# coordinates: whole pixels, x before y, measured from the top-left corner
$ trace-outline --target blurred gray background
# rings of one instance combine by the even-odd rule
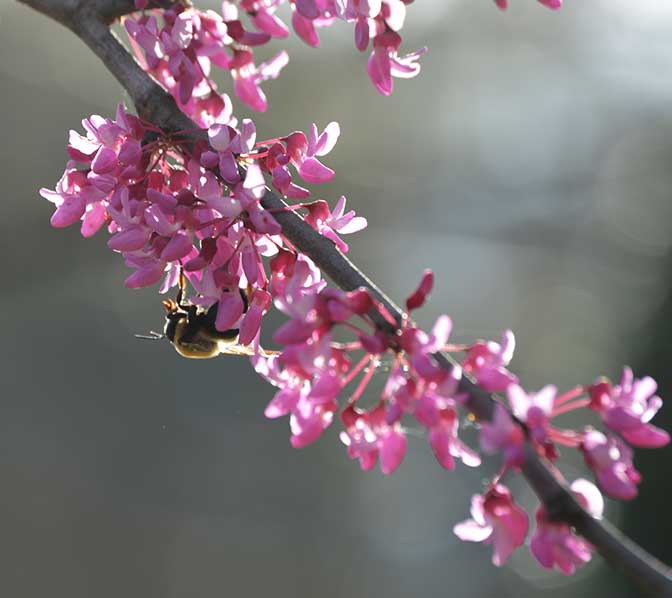
[[[121,286],[128,273],[118,257],[106,249],[104,233],[85,241],[76,228],[53,230],[48,223],[53,206],[38,196],[40,186],[54,187],[65,165],[67,132],[92,112],[111,116],[123,92],[95,57],[67,30],[11,0],[0,0],[0,163],[3,191],[0,222],[2,290],[0,461],[0,592],[3,596],[72,598],[217,596],[328,597],[631,597],[636,593],[599,559],[570,580],[536,567],[523,549],[500,571],[489,565],[489,547],[459,543],[450,529],[467,516],[469,497],[495,467],[446,473],[436,465],[424,439],[411,438],[407,460],[393,477],[363,473],[346,456],[334,426],[319,443],[299,452],[289,446],[287,421],[266,421],[262,410],[273,393],[241,357],[198,362],[182,359],[166,344],[137,341],[132,335],[162,326],[162,308],[155,288],[132,292]],[[333,203],[342,192],[371,225],[351,240],[351,256],[396,299],[403,299],[427,266],[437,274],[436,292],[418,319],[427,326],[443,311],[454,317],[456,341],[498,336],[505,327],[516,329],[519,347],[513,366],[530,389],[552,381],[564,389],[602,374],[617,377],[623,363],[659,378],[662,396],[672,397],[672,167],[672,4],[655,0],[571,0],[556,14],[530,0],[515,0],[504,15],[489,0],[421,0],[410,6],[403,48],[430,47],[418,79],[398,82],[391,98],[379,97],[365,74],[365,58],[354,50],[351,28],[341,23],[322,33],[322,50],[310,50],[295,39],[288,44],[292,60],[279,80],[265,85],[271,111],[254,117],[235,100],[238,116],[252,116],[264,138],[336,119],[342,126],[342,138],[326,162],[338,172],[334,184],[314,190]],[[671,448],[639,452],[635,463],[644,474],[640,498],[630,505],[609,504],[609,517],[660,558],[672,562],[670,495]],[[567,458],[561,467],[570,479],[585,472],[580,460]],[[535,501],[524,485],[515,485],[518,500],[531,506]],[[658,425],[672,426],[670,405],[658,415]]]

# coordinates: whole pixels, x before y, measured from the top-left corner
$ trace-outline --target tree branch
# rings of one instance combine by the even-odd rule
[[[109,27],[112,21],[135,10],[133,0],[18,0],[64,25],[78,35],[99,58],[131,96],[140,117],[171,133],[198,129],[197,125],[183,114],[171,96],[151,78],[121,44]],[[624,572],[645,595],[672,598],[672,575],[670,569],[627,538],[607,522],[596,520],[581,507],[563,483],[559,482],[528,443],[523,473],[553,519],[566,522],[591,543],[612,566]],[[317,232],[292,210],[281,210],[272,213],[283,229],[283,234],[300,250],[307,255],[343,290],[354,290],[360,287],[367,287],[400,323],[403,312],[363,273],[328,240]],[[467,377],[463,377],[459,388],[470,396],[466,406],[481,420],[490,420],[496,400]],[[260,203],[266,208],[276,210],[287,205],[269,190]],[[371,315],[379,328],[391,334],[397,331],[377,313]],[[450,356],[438,353],[434,356],[443,367],[450,368],[455,363]],[[169,0],[154,0],[153,6],[169,6],[175,2]]]

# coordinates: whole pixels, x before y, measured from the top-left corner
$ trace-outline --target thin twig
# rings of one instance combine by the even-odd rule
[[[100,59],[130,95],[140,117],[155,124],[168,133],[198,129],[197,125],[183,114],[171,96],[152,79],[126,50],[108,27],[112,21],[135,10],[133,0],[18,0],[64,25],[78,35]],[[672,598],[672,575],[670,569],[627,538],[607,522],[594,519],[577,502],[563,483],[559,481],[544,464],[531,446],[527,444],[523,473],[552,518],[568,523],[581,535],[594,545],[601,555],[616,568],[624,572],[645,595],[666,598]],[[403,312],[383,292],[327,239],[318,233],[292,210],[274,210],[274,217],[282,227],[283,233],[297,248],[307,255],[343,290],[352,290],[367,287],[400,323]],[[481,420],[490,420],[496,400],[467,377],[463,377],[459,388],[471,396],[466,407]],[[260,202],[267,209],[285,208],[285,202],[269,190]],[[434,356],[443,367],[450,368],[455,364],[450,356],[438,353]],[[395,333],[394,328],[379,315],[375,323],[384,331]],[[169,6],[174,3],[169,0],[155,0],[153,5]],[[203,135],[191,134],[195,140]]]

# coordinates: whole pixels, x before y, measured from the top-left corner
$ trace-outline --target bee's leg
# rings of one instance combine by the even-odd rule
[[[251,294],[251,287],[249,284],[248,287],[247,291],[243,289],[240,289],[240,294],[242,298],[244,306],[243,312],[247,312],[249,306],[248,295]]]
[[[184,274],[182,266],[180,264],[178,283],[178,292],[176,298],[176,302],[181,309],[188,311],[188,305],[183,303],[184,296],[186,287],[186,278]]]

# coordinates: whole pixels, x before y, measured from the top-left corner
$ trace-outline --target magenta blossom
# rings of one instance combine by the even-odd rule
[[[505,464],[512,467],[521,467],[525,460],[524,442],[525,440],[524,433],[520,425],[516,424],[509,413],[501,404],[497,403],[494,409],[492,422],[481,422],[479,439],[481,448],[485,453],[492,454],[502,451]]]
[[[583,453],[587,465],[594,471],[599,485],[606,493],[615,498],[623,500],[632,500],[637,494],[637,485],[641,480],[641,475],[634,467],[632,461],[633,451],[622,441],[614,436],[606,436],[600,432],[589,428],[584,434],[580,449]]]
[[[550,569],[556,567],[566,575],[572,575],[577,569],[590,561],[592,554],[592,546],[585,540],[575,534],[567,523],[550,520],[546,509],[542,504],[538,509],[536,515],[536,522],[537,526],[530,543],[530,550],[539,563],[544,567]],[[591,483],[584,479],[577,479],[571,485],[571,489],[577,500],[588,513],[598,519],[602,517],[604,506],[604,501],[598,489]]]
[[[632,369],[625,367],[619,385],[613,387],[606,379],[599,380],[589,388],[591,399],[591,408],[599,412],[605,424],[612,430],[618,433],[633,446],[649,448],[656,448],[664,446],[669,443],[670,437],[667,432],[649,423],[662,405],[662,400],[655,394],[657,386],[655,381],[649,377],[634,379]]]
[[[557,391],[556,387],[551,385],[546,386],[536,393],[527,394],[517,383],[507,386],[507,394],[514,416],[527,425],[531,438],[542,446],[548,443],[549,422],[552,415],[554,402]]]
[[[518,378],[505,368],[512,360],[515,347],[515,337],[512,331],[507,330],[502,333],[501,344],[493,341],[478,341],[469,348],[462,364],[465,372],[472,374],[480,386],[490,392],[497,392],[504,391],[509,385],[518,383]]]
[[[454,526],[453,532],[463,541],[481,542],[493,545],[493,554],[492,561],[495,566],[500,566],[507,560],[514,550],[523,544],[528,530],[528,517],[524,510],[514,503],[509,488],[501,484],[495,484],[483,495],[473,495],[471,503],[471,512],[472,518]]]
[[[386,31],[373,39],[373,50],[368,61],[367,68],[369,77],[380,94],[389,96],[393,90],[393,77],[404,78],[411,78],[419,74],[420,70],[419,58],[426,52],[428,48],[422,48],[412,53],[399,57],[397,52],[401,43],[401,37],[393,31]]]
[[[477,453],[471,449],[458,437],[459,423],[459,416],[451,401],[446,400],[435,394],[425,394],[420,399],[415,408],[415,415],[419,422],[428,429],[430,445],[437,461],[444,469],[451,470],[455,468],[454,458],[459,458],[466,466],[475,467],[481,465],[481,460]]]
[[[329,123],[321,134],[318,134],[318,130],[315,123],[312,124],[307,141],[307,146],[304,151],[298,150],[291,158],[296,164],[300,176],[308,183],[322,183],[331,181],[335,175],[334,171],[323,165],[317,158],[329,154],[334,147],[340,135],[340,127],[338,123],[334,121]]]
[[[305,219],[309,224],[324,236],[332,240],[343,253],[347,253],[348,249],[348,245],[339,237],[337,233],[344,234],[349,234],[357,232],[367,227],[367,221],[364,217],[357,216],[354,210],[345,211],[346,198],[341,196],[332,213],[326,201],[318,200],[307,205],[308,213]]]
[[[350,457],[359,459],[362,470],[368,470],[374,467],[379,458],[381,471],[385,474],[392,474],[401,463],[405,455],[406,449],[406,437],[399,421],[388,422],[385,407],[382,403],[371,411],[365,412],[350,405],[340,416],[346,428],[340,435],[341,441],[347,446]]]

